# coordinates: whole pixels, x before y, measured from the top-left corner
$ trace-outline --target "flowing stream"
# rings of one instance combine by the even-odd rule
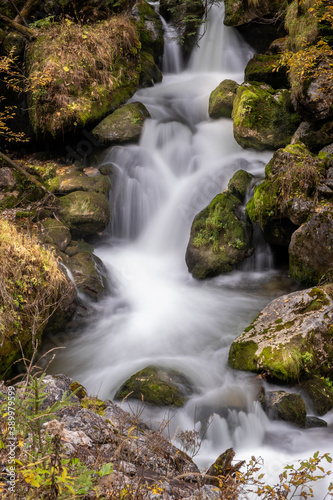
[[[230,446],[234,447],[237,459],[247,459],[252,455],[264,457],[267,476],[275,477],[288,462],[312,455],[316,448],[323,452],[333,452],[332,435],[333,412],[324,417],[330,425],[327,429],[302,430],[286,423],[270,421],[255,400],[257,390],[253,375],[228,369],[227,358],[230,344],[270,300],[288,291],[290,283],[282,273],[274,270],[270,250],[259,240],[254,257],[232,273],[201,282],[194,280],[188,272],[184,259],[193,217],[225,188],[234,172],[241,168],[260,176],[272,154],[244,150],[234,142],[231,119],[211,120],[208,116],[208,95],[226,77],[242,83],[244,67],[253,53],[234,30],[223,25],[224,6],[213,7],[198,49],[194,51],[186,70],[181,60],[179,48],[174,42],[171,28],[164,24],[168,39],[163,63],[164,81],[152,88],[139,90],[131,100],[143,102],[153,117],[146,121],[140,144],[106,149],[101,163],[114,163],[116,172],[111,198],[112,223],[108,242],[95,250],[108,268],[111,277],[113,294],[97,305],[98,319],[70,339],[65,350],[61,351],[52,367],[53,373],[62,372],[80,381],[91,393],[110,400],[122,383],[135,372],[151,364],[177,369],[187,376],[196,390],[181,410],[141,408],[143,419],[155,426],[164,419],[171,419],[167,430],[172,438],[181,430],[196,428],[204,437],[195,460],[200,467],[205,468]]]

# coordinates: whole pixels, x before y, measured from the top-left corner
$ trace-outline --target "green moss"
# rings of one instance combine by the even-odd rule
[[[263,82],[271,86],[276,89],[287,88],[290,86],[288,81],[287,72],[287,67],[285,66],[279,67],[279,71],[275,71],[278,65],[282,55],[269,55],[255,54],[253,58],[248,63],[245,69],[244,81],[249,82]]]
[[[261,150],[268,149],[277,149],[287,145],[290,141],[300,122],[300,118],[293,110],[290,92],[284,89],[276,91],[271,87],[267,85],[257,84],[243,84],[238,88],[234,102],[232,115],[234,126],[234,135],[237,142],[244,148],[251,147]]]
[[[107,405],[106,405],[105,401],[102,401],[95,397],[87,397],[87,396],[82,399],[81,400],[81,407],[84,408],[91,410],[95,413],[104,416],[105,414],[105,409]]]
[[[158,406],[172,406],[179,407],[183,406],[187,399],[187,397],[192,391],[190,388],[188,380],[179,372],[175,370],[163,369],[154,366],[150,366],[143,369],[135,374],[126,381],[116,393],[115,399],[123,399],[127,397],[143,400],[147,403]]]
[[[252,371],[257,372],[257,362],[258,358],[256,354],[258,346],[254,341],[250,341],[242,342],[234,341],[231,346],[229,352],[228,361],[230,366],[234,369],[248,371]]]
[[[304,314],[306,313],[315,311],[320,309],[328,305],[329,305],[330,302],[323,290],[319,288],[315,287],[309,293],[310,296],[314,298],[314,300],[305,308],[301,311],[300,312]]]
[[[70,388],[72,392],[75,392],[75,394],[80,400],[84,398],[86,398],[87,394],[85,389],[76,381],[72,383],[71,382]]]

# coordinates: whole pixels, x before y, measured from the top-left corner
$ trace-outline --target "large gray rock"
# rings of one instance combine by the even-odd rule
[[[209,205],[195,217],[192,225],[189,243],[186,252],[186,262],[189,270],[195,278],[202,279],[230,271],[238,264],[251,254],[252,249],[251,244],[252,228],[243,210],[241,201],[233,195],[228,190],[215,197]]]
[[[282,382],[293,382],[308,378],[310,374],[319,374],[323,376],[329,373],[333,358],[332,316],[333,312],[333,294],[332,286],[328,285],[324,287],[316,287],[282,296],[268,304],[253,322],[232,344],[229,353],[229,363],[232,368],[266,374],[266,376]]]
[[[94,128],[92,132],[94,136],[101,144],[108,145],[116,143],[122,143],[131,141],[135,142],[138,141],[142,132],[145,120],[151,116],[143,104],[139,102],[135,102],[133,103],[127,104],[117,110],[103,120]]]
[[[330,207],[319,213],[315,214],[312,218],[293,233],[289,247],[289,252],[290,276],[301,283],[310,284],[316,284],[323,278],[333,278],[333,209]]]
[[[232,116],[234,128],[234,136],[236,141],[244,148],[253,148],[261,150],[269,149],[274,150],[286,146],[290,141],[300,122],[300,118],[293,110],[291,99],[291,93],[285,89],[275,90],[267,84],[254,84],[244,83],[238,88],[234,102]]]

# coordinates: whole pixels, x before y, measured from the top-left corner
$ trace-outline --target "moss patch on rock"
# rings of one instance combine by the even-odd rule
[[[110,177],[102,175],[97,175],[93,177],[89,177],[82,172],[74,171],[54,177],[47,182],[47,186],[50,191],[57,194],[67,194],[76,191],[88,191],[106,194],[108,193],[111,187]]]
[[[332,339],[330,335],[331,324],[330,320],[333,309],[333,302],[330,293],[330,286],[309,289],[283,296],[271,302],[242,334],[232,343],[229,353],[229,364],[236,369],[247,370],[265,374],[275,380],[286,383],[307,379],[314,375],[328,376],[333,356],[333,350]]]
[[[66,226],[68,226],[73,234],[79,236],[95,234],[105,230],[110,220],[110,208],[108,200],[105,195],[101,193],[77,191],[60,198],[60,210],[59,214]]]
[[[235,266],[241,262],[249,255],[251,240],[251,227],[241,209],[241,203],[239,199],[232,195],[229,191],[217,195],[207,207],[195,217],[192,225],[190,239],[186,253],[186,262],[189,270],[195,278],[200,279],[231,271]]]
[[[93,135],[101,144],[108,145],[115,143],[134,142],[138,141],[142,132],[145,120],[151,116],[143,104],[139,102],[135,102],[133,103],[127,104],[118,109],[108,116],[93,129]]]
[[[214,119],[225,118],[231,118],[233,107],[233,105],[237,89],[240,85],[238,83],[232,80],[226,80],[223,81],[214,89],[210,95],[209,102],[209,116]]]
[[[293,110],[290,91],[283,89],[277,91],[268,85],[264,84],[251,84],[245,83],[238,88],[234,102],[232,115],[234,127],[234,136],[236,141],[244,148],[254,148],[260,150],[270,149],[274,150],[286,146],[290,141],[300,122],[300,118]]]
[[[131,376],[121,387],[115,395],[115,399],[120,400],[126,397],[143,400],[147,403],[157,406],[171,406],[180,407],[184,405],[188,398],[193,392],[190,384],[186,377],[176,370],[166,369],[161,367],[149,366]]]
[[[290,86],[287,74],[287,66],[280,66],[279,63],[281,56],[279,55],[255,54],[251,60],[248,63],[245,69],[244,78],[244,82],[262,82],[267,84],[276,89],[289,88]],[[279,71],[275,70],[279,67]]]
[[[240,170],[236,171],[230,180],[228,184],[228,189],[231,193],[233,195],[237,198],[242,202],[244,201],[248,187],[250,183],[254,176],[248,172],[244,170],[240,169]]]

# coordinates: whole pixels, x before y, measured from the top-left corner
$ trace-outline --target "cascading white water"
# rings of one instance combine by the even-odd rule
[[[66,373],[83,383],[90,393],[103,398],[111,398],[122,383],[134,373],[148,365],[155,364],[178,369],[192,381],[195,392],[183,409],[171,412],[170,432],[194,428],[203,431],[206,421],[213,415],[213,421],[207,430],[199,453],[195,460],[202,467],[209,465],[228,447],[233,446],[240,460],[253,455],[261,455],[266,461],[266,471],[274,476],[291,459],[310,455],[316,447],[328,452],[327,429],[300,430],[281,422],[270,422],[255,400],[255,388],[252,375],[231,371],[227,364],[228,349],[232,341],[253,319],[269,300],[282,292],[284,283],[277,272],[270,269],[267,257],[264,272],[255,265],[250,269],[244,267],[232,273],[202,282],[195,281],[188,273],[184,259],[192,220],[196,214],[224,189],[233,173],[240,168],[261,176],[272,154],[243,151],[233,139],[232,122],[226,119],[212,121],[208,117],[208,98],[211,91],[226,77],[242,82],[244,67],[252,52],[230,29],[223,26],[223,4],[211,10],[211,20],[205,24],[206,31],[191,60],[189,70],[165,76],[162,84],[138,91],[132,100],[144,102],[153,119],[147,120],[139,145],[111,148],[105,151],[104,162],[115,164],[116,180],[111,196],[112,221],[110,243],[96,250],[108,268],[114,285],[113,295],[98,305],[99,317],[95,324],[75,335],[57,358],[51,370]],[[146,407],[143,416],[154,424],[170,413]],[[333,413],[324,417],[332,424]]]

